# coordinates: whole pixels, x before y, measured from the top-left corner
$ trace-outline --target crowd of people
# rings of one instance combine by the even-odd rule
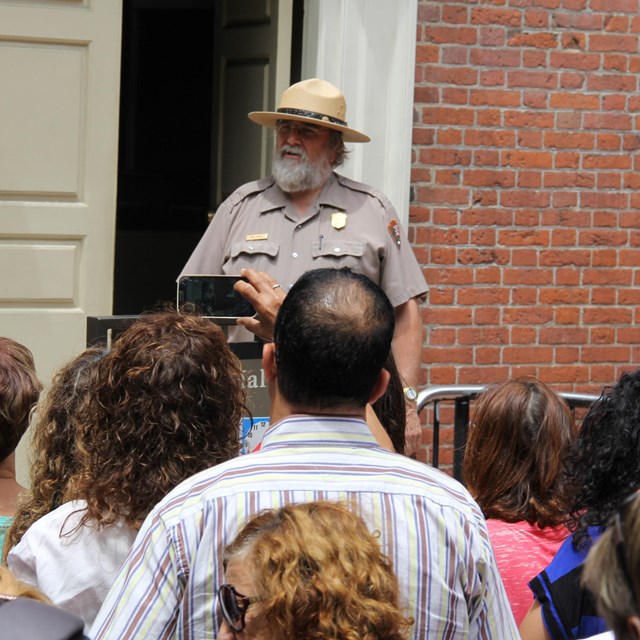
[[[446,637],[583,638],[614,628],[618,638],[636,638],[640,623],[636,594],[640,507],[635,492],[640,486],[640,371],[625,374],[593,404],[579,429],[563,399],[535,378],[513,379],[486,389],[474,406],[463,466],[465,487],[445,474],[379,444],[366,419],[372,407],[396,448],[402,451],[403,397],[390,359],[394,320],[393,307],[378,285],[348,269],[320,269],[304,273],[263,326],[274,339],[264,345],[263,365],[272,400],[271,425],[258,452],[240,456],[240,421],[247,411],[242,369],[220,328],[204,318],[172,310],[144,314],[116,339],[110,349],[90,347],[60,369],[43,395],[29,351],[8,340],[0,368],[3,416],[13,416],[21,435],[31,415],[31,485],[4,515],[11,519],[4,550],[7,592],[22,586],[17,598],[34,598],[72,614],[90,638],[216,637],[225,638],[355,638],[386,639]],[[249,271],[247,283],[257,300],[267,274]]]
[[[262,363],[271,401],[270,425],[258,450],[240,455],[240,420],[250,415],[242,366],[223,331],[208,319],[176,309],[144,313],[108,347],[89,347],[57,371],[44,394],[30,350],[13,340],[0,337],[0,533],[5,537],[0,572],[0,636],[39,639],[238,638],[249,640],[397,640],[441,638],[584,638],[600,634],[640,640],[640,371],[626,373],[592,405],[579,427],[565,402],[536,378],[519,378],[489,387],[475,402],[465,452],[462,483],[410,457],[416,443],[416,362],[420,341],[415,314],[427,288],[393,210],[383,194],[333,173],[345,155],[344,141],[364,142],[369,138],[346,125],[344,97],[333,85],[314,79],[287,89],[277,111],[249,114],[256,123],[277,128],[273,178],[241,187],[222,207],[183,272],[242,272],[237,291],[253,304],[257,315],[237,322],[264,341]],[[32,460],[28,489],[17,483],[13,451],[30,423]],[[312,238],[312,261],[296,263],[298,241]],[[285,254],[274,270],[260,267]]]
[[[12,548],[7,550],[7,564],[17,577],[36,585],[49,598],[82,618],[88,630],[142,523],[153,506],[176,485],[197,472],[239,455],[237,430],[244,408],[245,396],[241,366],[231,350],[221,329],[203,318],[170,311],[149,316],[129,328],[108,351],[89,349],[63,368],[50,389],[51,398],[34,424],[34,452],[37,460],[32,469],[35,494],[28,497],[8,534]],[[61,411],[59,402],[65,403],[66,411]]]

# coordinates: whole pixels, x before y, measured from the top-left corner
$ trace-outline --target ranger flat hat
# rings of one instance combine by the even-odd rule
[[[283,120],[306,122],[342,132],[345,142],[369,142],[371,138],[363,133],[348,127],[346,120],[346,101],[341,91],[330,83],[321,79],[313,78],[294,84],[283,92],[278,109],[274,112],[252,112],[248,114],[249,119],[258,124],[269,127],[275,127],[278,121]]]

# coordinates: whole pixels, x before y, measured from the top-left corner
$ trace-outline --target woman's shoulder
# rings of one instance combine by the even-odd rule
[[[57,537],[62,529],[66,531],[69,527],[73,528],[77,527],[86,509],[86,503],[83,499],[64,503],[55,509],[38,519],[28,528],[23,537],[24,538],[43,535],[47,537],[53,534]]]

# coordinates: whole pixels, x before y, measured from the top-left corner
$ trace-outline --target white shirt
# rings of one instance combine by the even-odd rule
[[[37,587],[58,606],[82,618],[85,625],[85,633],[89,629],[124,560],[135,539],[137,531],[122,521],[99,529],[85,525],[76,530],[86,508],[85,501],[75,501],[64,504],[35,522],[25,533],[22,539],[10,552],[7,559],[8,566],[19,579]]]

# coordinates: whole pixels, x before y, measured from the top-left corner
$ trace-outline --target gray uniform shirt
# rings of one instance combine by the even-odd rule
[[[245,184],[237,190],[220,206],[207,230],[183,269],[182,274],[238,274],[241,268],[250,268],[268,273],[288,291],[301,274],[310,269],[349,267],[379,284],[395,308],[414,297],[424,296],[428,289],[423,275],[392,205],[382,192],[334,173],[324,186],[316,201],[304,217],[299,216],[286,194],[269,178]]]

